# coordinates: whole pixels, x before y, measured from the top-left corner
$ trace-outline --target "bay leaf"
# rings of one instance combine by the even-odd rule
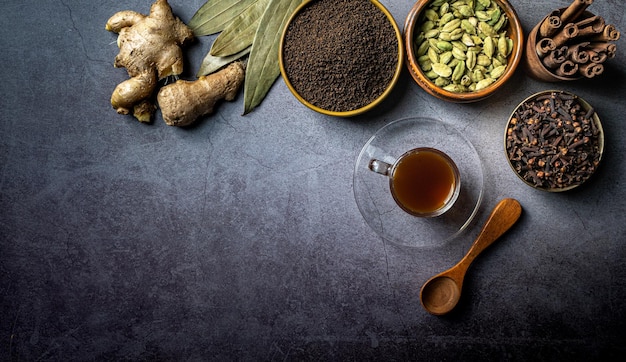
[[[187,24],[192,30],[196,36],[211,35],[223,31],[234,18],[235,18],[251,4],[254,0],[208,0],[204,5],[199,8]]]
[[[261,103],[280,74],[278,55],[281,35],[286,24],[294,11],[304,0],[271,0],[262,16],[253,41],[248,62],[244,87],[244,115],[250,112]]]
[[[204,58],[196,75],[198,77],[204,76],[213,73],[222,68],[230,63],[243,57],[249,54],[251,48],[250,46],[235,54],[229,56],[223,57],[214,56],[209,53]]]
[[[267,7],[269,0],[255,0],[247,8],[231,21],[227,27],[223,30],[215,40],[210,51],[210,55],[223,57],[232,55],[250,46],[252,43],[262,15]]]

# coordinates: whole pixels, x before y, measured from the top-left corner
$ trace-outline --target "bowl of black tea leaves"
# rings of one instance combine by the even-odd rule
[[[280,72],[287,86],[293,95],[307,107],[323,114],[342,117],[351,117],[370,110],[382,102],[389,94],[397,82],[403,66],[403,48],[402,35],[393,17],[385,7],[376,0],[308,0],[298,7],[287,22],[281,38],[279,53]]]

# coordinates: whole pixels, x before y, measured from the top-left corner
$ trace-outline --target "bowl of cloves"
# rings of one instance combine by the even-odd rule
[[[604,150],[604,133],[599,117],[592,106],[583,99],[572,93],[560,90],[547,90],[532,95],[521,102],[512,113],[507,123],[504,136],[505,152],[509,164],[518,177],[526,184],[536,189],[553,192],[568,191],[581,185],[591,177],[599,166]]]

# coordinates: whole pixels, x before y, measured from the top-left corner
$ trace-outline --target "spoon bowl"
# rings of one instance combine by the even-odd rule
[[[460,299],[464,277],[473,260],[485,249],[489,246],[515,224],[521,214],[522,208],[518,201],[514,199],[507,198],[500,201],[496,206],[487,220],[478,236],[465,256],[453,267],[429,279],[422,287],[420,293],[420,300],[422,305],[425,310],[434,315],[442,315],[451,311],[458,303]]]

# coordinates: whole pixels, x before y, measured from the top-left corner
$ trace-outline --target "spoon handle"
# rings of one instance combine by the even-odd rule
[[[485,249],[489,246],[515,224],[521,215],[522,209],[520,203],[516,200],[511,198],[507,198],[500,201],[493,210],[484,225],[481,231],[468,252],[459,264],[465,264],[467,266]]]

